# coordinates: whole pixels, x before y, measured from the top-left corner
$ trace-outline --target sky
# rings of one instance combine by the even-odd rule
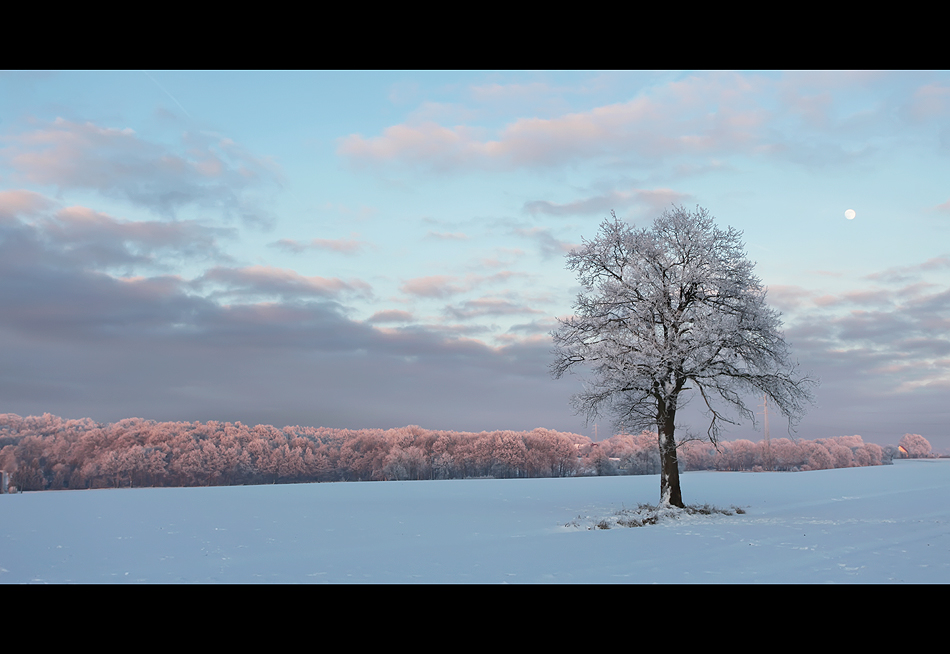
[[[905,432],[923,434],[939,451],[950,445],[950,74],[942,71],[776,72],[185,71],[15,71],[0,74],[0,412],[113,421],[129,418],[387,429],[407,425],[467,431],[545,427],[603,438],[612,434],[610,415],[588,423],[570,410],[570,397],[581,390],[582,375],[551,379],[551,331],[572,312],[579,286],[563,259],[611,214],[643,227],[672,205],[707,208],[721,226],[739,228],[801,370],[822,380],[813,404],[794,434],[807,439],[859,434],[868,442],[895,444]],[[749,397],[759,421],[728,429],[725,438],[762,438],[761,398]],[[686,429],[706,432],[700,408],[693,401],[681,415]],[[789,436],[785,420],[770,414],[770,436]]]

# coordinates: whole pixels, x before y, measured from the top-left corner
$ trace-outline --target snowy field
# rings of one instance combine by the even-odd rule
[[[580,516],[579,524],[591,524],[621,508],[657,500],[658,476],[511,480],[466,480],[40,492],[0,496],[0,583],[229,583],[233,582],[400,583],[710,583],[811,583],[950,582],[950,460],[906,460],[887,466],[794,473],[691,472],[682,476],[684,497],[689,503],[744,507],[745,516],[692,516],[647,527],[594,530],[564,526]]]

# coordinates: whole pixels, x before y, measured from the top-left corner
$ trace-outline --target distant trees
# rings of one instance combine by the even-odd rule
[[[339,481],[373,481],[488,477],[513,478],[583,474],[579,445],[590,444],[590,438],[544,429],[523,432],[501,431],[474,433],[425,430],[418,425],[388,430],[341,430],[295,426],[278,429],[269,425],[246,426],[239,423],[154,422],[134,418],[103,426],[89,421],[68,421],[47,414],[41,418],[0,414],[0,469],[11,471],[14,485],[23,490],[151,486],[182,486]]]
[[[921,435],[908,433],[903,436],[899,443],[899,449],[906,458],[928,458],[932,456],[932,450],[930,442]]]
[[[0,469],[11,473],[11,484],[22,490],[289,483],[327,481],[366,481],[444,479],[482,477],[508,478],[659,474],[660,462],[656,433],[619,434],[596,443],[581,435],[538,428],[527,432],[499,431],[478,433],[428,430],[415,426],[393,429],[344,430],[296,426],[279,429],[269,425],[247,426],[240,423],[156,422],[130,418],[107,426],[87,420],[66,420],[48,415],[39,418],[0,414]],[[690,441],[680,445],[680,470],[758,470],[797,471],[889,463],[888,453],[878,445],[863,442],[859,435],[813,440],[773,439],[769,446],[745,440],[720,442],[718,448],[707,442]],[[918,456],[931,456],[930,444],[919,435],[907,435],[901,445]]]

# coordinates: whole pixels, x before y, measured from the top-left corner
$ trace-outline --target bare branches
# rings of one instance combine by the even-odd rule
[[[576,273],[586,292],[577,297],[574,317],[560,321],[560,328],[553,333],[555,360],[550,369],[555,377],[582,366],[591,373],[583,391],[574,397],[574,408],[591,418],[608,412],[627,428],[653,427],[660,413],[674,412],[686,382],[691,380],[703,399],[711,420],[707,433],[712,440],[718,438],[721,423],[737,424],[720,407],[732,409],[741,418],[755,418],[743,402],[744,393],[765,392],[792,424],[801,416],[811,399],[812,379],[797,377],[781,332],[780,315],[765,304],[765,290],[753,272],[754,264],[747,259],[739,230],[718,228],[707,210],[698,207],[693,213],[677,206],[657,218],[650,229],[635,229],[613,215],[602,223],[597,237],[567,255],[568,267]]]

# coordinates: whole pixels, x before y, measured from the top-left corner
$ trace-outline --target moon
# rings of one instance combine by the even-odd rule
[[[852,220],[856,217],[856,212],[851,209],[849,209],[845,211],[845,216],[848,220]]]

